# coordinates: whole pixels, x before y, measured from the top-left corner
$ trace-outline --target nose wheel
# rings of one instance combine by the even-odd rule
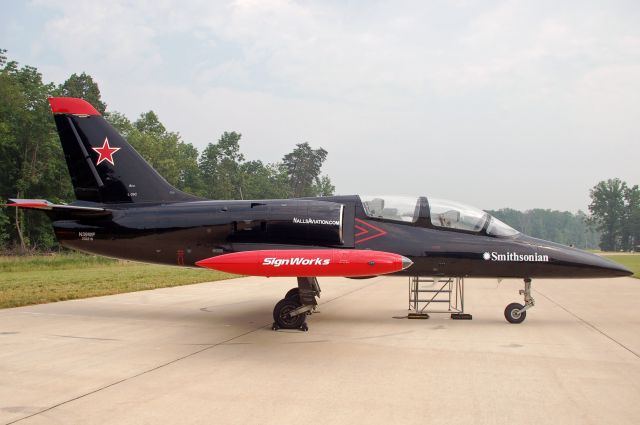
[[[531,282],[532,282],[530,278],[525,278],[524,281],[524,290],[519,291],[520,295],[524,295],[524,305],[517,303],[511,303],[505,308],[504,315],[506,319],[509,323],[516,324],[522,323],[526,317],[526,311],[533,307],[535,305],[535,301],[531,294]]]
[[[518,303],[510,303],[505,309],[504,313],[506,320],[510,323],[516,324],[521,323],[525,320],[526,316],[526,311],[524,311],[524,306]]]

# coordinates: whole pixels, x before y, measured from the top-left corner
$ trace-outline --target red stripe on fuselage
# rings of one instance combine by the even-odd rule
[[[362,236],[366,235],[374,231],[379,232],[355,241],[356,245],[357,244],[388,234],[386,231],[374,225],[369,222],[356,218],[355,220],[359,223],[374,230],[365,229],[357,225],[355,227],[360,230],[364,230],[364,234],[363,232],[358,233],[355,237]]]
[[[359,230],[360,232],[355,235],[356,238],[364,234],[368,233],[368,231],[362,227],[357,225],[355,225],[355,228]]]

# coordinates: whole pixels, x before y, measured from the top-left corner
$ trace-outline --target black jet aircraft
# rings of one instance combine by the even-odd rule
[[[512,303],[505,310],[505,318],[512,323],[521,323],[534,303],[531,293],[531,278],[574,278],[626,276],[632,274],[629,270],[602,257],[573,248],[524,235],[481,210],[458,203],[428,197],[336,196],[304,199],[250,200],[205,200],[176,189],[157,173],[89,103],[76,98],[51,98],[50,103],[77,199],[69,205],[56,205],[43,200],[13,199],[8,205],[44,210],[51,219],[56,236],[63,246],[85,252],[123,259],[185,267],[207,266],[219,256],[232,254],[250,275],[255,268],[273,266],[298,276],[298,284],[275,306],[273,314],[276,328],[306,328],[306,317],[316,304],[320,289],[315,276],[322,276],[321,264],[336,260],[343,276],[365,277],[377,274],[355,267],[350,269],[349,255],[356,253],[399,254],[402,263],[394,274],[409,276],[524,278],[524,304]],[[295,258],[286,258],[289,252],[303,253]],[[256,252],[268,252],[268,257],[255,257]],[[330,252],[333,257],[322,260],[320,256]],[[377,260],[365,261],[373,267]],[[252,274],[269,276],[266,271]],[[310,251],[316,258],[307,258]]]

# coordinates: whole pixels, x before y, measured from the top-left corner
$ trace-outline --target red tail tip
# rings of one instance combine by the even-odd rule
[[[91,115],[101,115],[92,105],[83,99],[66,97],[49,97],[49,101],[53,114]]]

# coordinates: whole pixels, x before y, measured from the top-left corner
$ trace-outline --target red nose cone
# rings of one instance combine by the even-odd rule
[[[411,261],[400,255],[386,252],[366,250],[260,250],[227,254],[205,259],[197,262],[198,266],[236,274],[271,277],[326,276],[355,277],[374,276],[401,271],[411,265]]]

